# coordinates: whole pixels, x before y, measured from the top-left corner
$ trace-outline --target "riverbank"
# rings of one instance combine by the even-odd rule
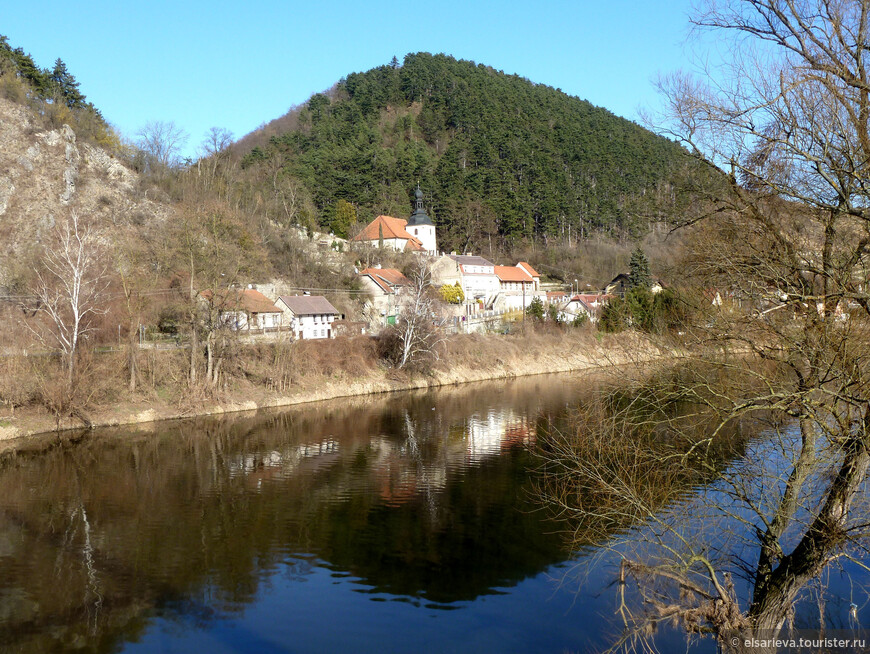
[[[325,400],[543,374],[580,371],[654,360],[674,354],[664,352],[637,334],[626,332],[611,335],[585,330],[573,330],[565,332],[529,333],[518,335],[465,335],[452,339],[428,374],[409,375],[378,365],[366,365],[347,355],[347,348],[331,342],[314,343],[292,362],[294,376],[254,374],[253,357],[247,360],[247,367],[220,391],[204,397],[185,395],[168,398],[165,387],[126,397],[119,392],[112,403],[97,402],[87,408],[87,427],[80,417],[57,418],[41,407],[26,407],[6,416],[0,416],[0,441],[21,441],[37,435],[98,427],[129,425],[297,405]]]

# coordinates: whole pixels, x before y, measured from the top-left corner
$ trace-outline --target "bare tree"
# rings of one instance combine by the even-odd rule
[[[714,493],[704,494],[665,519],[637,492],[628,467],[618,474],[574,460],[580,477],[605,486],[625,513],[649,523],[643,548],[627,549],[620,580],[635,583],[642,602],[622,612],[637,634],[663,620],[679,620],[690,631],[715,633],[725,649],[741,650],[750,639],[774,639],[789,621],[796,600],[830,565],[862,556],[870,530],[862,507],[870,457],[870,202],[870,77],[867,51],[870,1],[727,0],[706,2],[692,22],[699,31],[713,30],[719,43],[731,45],[731,64],[703,72],[703,76],[675,75],[661,81],[669,106],[658,127],[683,142],[694,158],[686,212],[676,222],[693,233],[694,246],[680,270],[699,288],[715,289],[726,301],[708,307],[694,332],[696,357],[714,366],[671,387],[675,394],[715,412],[708,436],[678,452],[657,455],[659,462],[688,461],[722,475]],[[778,420],[747,460],[721,471],[708,457],[725,427],[735,420],[770,415]],[[742,382],[723,393],[709,382],[711,371],[729,370]],[[681,433],[661,418],[654,420],[669,439]],[[696,516],[714,531],[691,535]]]
[[[227,129],[218,127],[211,127],[206,134],[203,140],[201,148],[205,157],[209,157],[223,154],[233,144],[233,135],[231,131]]]
[[[147,155],[147,165],[159,173],[175,168],[179,165],[181,152],[189,137],[183,129],[172,121],[149,121],[137,132],[137,147]]]
[[[38,284],[36,291],[40,304],[40,311],[48,318],[51,338],[61,352],[65,365],[68,391],[72,390],[74,382],[76,358],[82,336],[89,332],[91,319],[103,310],[104,299],[103,294],[108,284],[106,273],[107,266],[101,255],[97,233],[80,219],[77,213],[73,211],[68,218],[55,227],[53,241],[48,244],[37,269]]]
[[[408,368],[423,369],[432,361],[438,358],[437,346],[444,340],[444,334],[439,324],[440,312],[440,303],[431,284],[431,273],[425,261],[415,262],[411,288],[407,289],[402,308],[399,314],[396,326],[382,336],[387,358],[392,360],[396,367],[400,369]]]
[[[223,128],[211,127],[200,145],[201,156],[196,166],[196,171],[205,183],[205,188],[214,190],[220,195],[226,195],[228,184],[224,183],[222,188],[216,186],[219,172],[224,173],[220,176],[224,181],[227,176],[230,159],[230,147],[233,142],[232,132]]]
[[[228,350],[234,340],[234,332],[219,318],[222,311],[237,309],[236,302],[227,300],[226,291],[230,286],[246,283],[248,276],[261,273],[269,268],[255,239],[236,213],[219,201],[182,204],[178,217],[167,236],[171,243],[169,250],[177,270],[184,272],[183,302],[188,324],[190,340],[189,386],[193,389],[199,388],[202,353],[201,343],[204,338],[206,363],[204,382],[208,388],[217,385],[223,352]]]

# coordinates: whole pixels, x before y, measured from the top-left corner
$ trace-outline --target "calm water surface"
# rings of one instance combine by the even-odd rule
[[[538,421],[557,414],[595,387],[588,378],[557,376],[428,392],[325,403],[273,414],[164,425],[155,432],[123,430],[103,432],[37,455],[22,455],[0,462],[0,651],[189,652],[582,652],[599,650],[611,643],[616,627],[609,571],[591,553],[568,552],[559,525],[549,521],[533,501],[533,460],[528,451]]]

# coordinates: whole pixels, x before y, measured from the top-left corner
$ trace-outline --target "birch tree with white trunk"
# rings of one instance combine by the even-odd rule
[[[47,318],[50,337],[42,340],[52,342],[60,351],[64,362],[68,391],[74,386],[76,359],[82,338],[90,331],[93,318],[103,312],[104,294],[108,285],[107,264],[101,254],[101,246],[98,233],[73,210],[66,219],[55,226],[52,241],[48,244],[37,268],[37,294],[40,312]]]

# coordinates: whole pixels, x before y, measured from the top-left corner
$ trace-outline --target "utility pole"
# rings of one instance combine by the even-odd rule
[[[522,282],[523,297],[522,304],[522,318],[523,328],[525,323],[526,299],[526,287],[525,282]]]

